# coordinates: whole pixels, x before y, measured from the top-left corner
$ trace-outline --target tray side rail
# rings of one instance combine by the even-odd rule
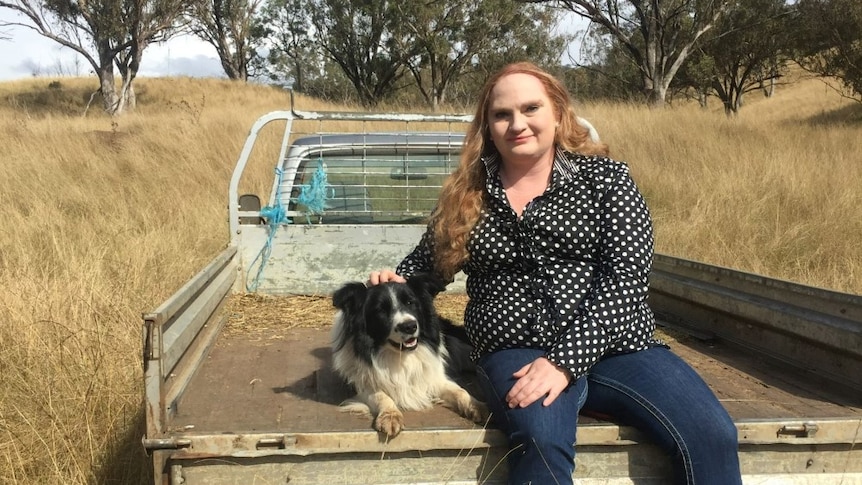
[[[706,338],[717,338],[768,355],[852,389],[860,396],[862,392],[862,296],[835,292],[712,265],[656,254],[650,282],[650,303],[661,320]]]
[[[237,274],[236,247],[230,246],[219,254],[203,269],[154,311],[143,314],[142,335],[143,342],[144,398],[146,421],[146,432],[142,441],[147,452],[162,448],[160,443],[168,438],[168,423],[184,390],[212,347],[225,321],[220,311],[234,283]],[[168,455],[154,454],[154,466],[158,477]]]

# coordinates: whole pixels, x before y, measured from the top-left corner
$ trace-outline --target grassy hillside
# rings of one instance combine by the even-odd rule
[[[261,86],[245,86],[224,81],[176,78],[138,80],[138,111],[114,120],[99,113],[97,104],[81,117],[95,83],[92,79],[32,80],[0,84],[0,310],[0,482],[19,484],[147,483],[148,466],[139,444],[142,432],[140,341],[140,313],[153,309],[227,244],[226,195],[229,176],[252,122],[265,112],[289,106],[286,92]],[[658,251],[862,295],[862,208],[859,181],[862,177],[862,131],[860,107],[841,98],[818,81],[808,80],[780,88],[772,100],[751,94],[739,120],[726,119],[718,105],[706,111],[688,104],[657,112],[638,105],[580,105],[580,112],[595,123],[617,158],[628,161],[653,211]],[[268,148],[254,155],[242,190],[266,194],[281,133],[274,127],[263,134]],[[300,98],[302,109],[336,109],[316,101]]]

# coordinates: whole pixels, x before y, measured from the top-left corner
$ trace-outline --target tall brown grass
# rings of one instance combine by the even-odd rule
[[[95,81],[64,79],[51,87],[46,79],[0,83],[0,421],[0,482],[22,484],[147,483],[150,468],[139,444],[142,431],[141,313],[154,308],[227,244],[226,189],[233,165],[253,121],[265,112],[289,106],[284,91],[223,81],[176,78],[139,80],[138,112],[114,120],[93,111],[81,116]],[[618,158],[628,161],[652,208],[661,252],[858,294],[862,292],[862,207],[860,193],[862,141],[859,108],[810,79],[782,88],[773,99],[750,97],[739,119],[726,119],[718,106],[708,110],[686,105],[660,111],[629,105],[586,105],[580,111],[596,124]],[[281,134],[275,126],[263,134],[264,148],[254,155],[242,189],[266,196]],[[300,99],[303,109],[335,109],[310,99]]]

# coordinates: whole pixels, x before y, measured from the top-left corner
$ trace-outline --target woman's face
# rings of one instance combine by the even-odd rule
[[[514,73],[500,78],[490,93],[487,116],[491,138],[505,163],[528,164],[553,160],[555,131],[557,124],[557,118],[552,103],[539,79],[528,74]]]

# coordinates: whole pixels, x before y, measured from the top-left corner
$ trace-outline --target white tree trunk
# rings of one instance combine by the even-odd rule
[[[103,68],[99,70],[98,74],[100,85],[100,89],[103,99],[103,107],[105,111],[113,116],[114,115],[119,114],[118,107],[121,111],[121,100],[116,89],[113,68],[112,64],[110,68]]]

